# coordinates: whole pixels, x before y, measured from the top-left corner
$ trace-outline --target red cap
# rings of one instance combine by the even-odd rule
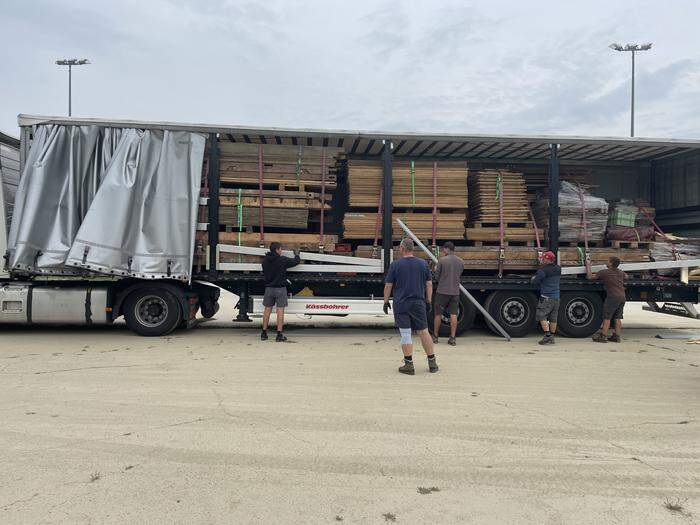
[[[542,256],[543,260],[544,259],[555,261],[556,259],[556,255],[551,251],[546,251]]]

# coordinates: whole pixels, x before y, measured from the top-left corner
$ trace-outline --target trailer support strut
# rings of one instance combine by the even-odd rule
[[[392,168],[393,155],[391,139],[385,139],[382,154],[383,173],[382,184],[383,202],[382,211],[383,215],[382,220],[382,247],[384,255],[384,273],[387,273],[392,260],[393,238],[392,230],[393,226],[392,209],[393,211],[392,196],[393,175]]]
[[[249,292],[249,286],[248,282],[243,282],[239,284],[238,292],[239,290],[238,314],[234,321],[237,322],[252,322],[252,319],[248,316]]]

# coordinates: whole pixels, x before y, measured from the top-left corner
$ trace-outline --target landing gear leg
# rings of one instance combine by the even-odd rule
[[[252,322],[252,319],[248,315],[249,293],[249,286],[247,282],[240,284],[238,289],[239,301],[237,305],[238,309],[238,314],[234,321],[237,322]]]

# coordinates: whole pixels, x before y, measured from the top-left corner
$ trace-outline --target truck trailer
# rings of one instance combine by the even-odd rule
[[[288,147],[302,148],[332,148],[351,161],[369,161],[381,167],[373,249],[362,256],[355,241],[329,247],[326,232],[343,233],[338,210],[347,205],[347,187],[339,171],[331,205],[321,182],[320,220],[308,227],[318,239],[317,247],[302,249],[302,264],[291,270],[289,312],[307,315],[382,315],[383,280],[400,238],[393,223],[400,212],[392,199],[394,167],[400,163],[460,161],[471,169],[508,170],[542,174],[547,201],[547,229],[532,249],[559,252],[560,172],[583,169],[598,195],[610,199],[644,199],[657,208],[657,230],[671,226],[674,232],[693,236],[700,227],[700,141],[668,139],[507,135],[464,135],[272,128],[19,115],[20,141],[3,146],[18,151],[20,180],[11,211],[4,193],[0,192],[1,217],[0,251],[5,254],[0,280],[0,323],[101,325],[124,317],[128,328],[141,335],[157,336],[194,325],[197,312],[207,318],[217,314],[220,288],[238,295],[236,322],[249,322],[251,314],[261,313],[263,286],[259,260],[270,240],[280,239],[286,247],[295,243],[295,233],[264,233],[263,184],[268,167],[262,153]],[[461,283],[511,337],[525,336],[534,329],[537,292],[529,281],[533,271],[503,271],[504,243],[500,237],[498,271],[491,267],[465,269]],[[657,311],[695,316],[693,305],[698,302],[698,283],[688,279],[688,269],[700,263],[674,256],[672,260],[633,263],[626,268],[634,274],[627,284],[628,301],[644,302]],[[600,284],[584,280],[581,265],[563,270],[559,331],[565,335],[578,338],[593,334],[601,324],[604,293]],[[222,184],[222,149],[258,147],[259,195],[260,218],[252,233],[242,231],[243,198],[256,200],[255,189],[233,191]],[[475,306],[463,296],[458,317],[460,334],[472,327],[479,315]],[[222,226],[222,204],[237,198],[238,231]],[[588,242],[570,244],[580,251],[582,263],[588,256]],[[679,269],[677,277],[658,276],[656,270]],[[324,182],[327,172],[325,153],[320,174]],[[281,183],[277,196],[283,200],[288,193]],[[254,245],[240,239],[257,235]]]

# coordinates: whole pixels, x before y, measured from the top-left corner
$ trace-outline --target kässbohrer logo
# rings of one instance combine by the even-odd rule
[[[309,303],[311,304],[306,304],[305,309],[310,310],[349,310],[349,305],[345,304],[334,304],[330,303],[320,304]]]

